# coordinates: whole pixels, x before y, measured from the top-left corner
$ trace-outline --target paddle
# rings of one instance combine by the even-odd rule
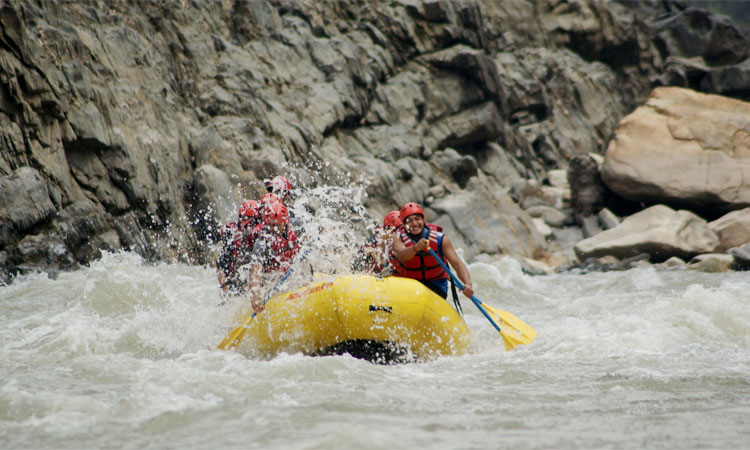
[[[475,296],[471,296],[471,300],[501,335],[507,351],[518,345],[529,345],[536,337],[536,331],[531,327],[510,313],[499,309],[490,307],[485,304]],[[428,249],[430,253],[440,264],[443,268],[451,277],[456,285],[463,291],[465,287],[461,282],[431,248]],[[497,322],[501,322],[506,330],[505,332],[498,326]],[[494,316],[494,320],[490,315]]]
[[[242,324],[231,331],[221,342],[217,347],[222,350],[226,350],[236,348],[244,337],[247,331],[247,327],[255,316],[259,313],[253,312]],[[261,305],[265,305],[267,301],[271,298],[274,293],[278,288],[289,276],[293,271],[293,266],[291,266],[278,281],[263,301]],[[304,251],[299,260],[298,263],[303,261],[312,248],[312,245]]]

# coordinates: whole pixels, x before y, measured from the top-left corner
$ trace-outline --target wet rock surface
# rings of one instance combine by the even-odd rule
[[[3,2],[0,16],[0,282],[22,271],[70,269],[123,247],[149,258],[212,264],[212,228],[232,217],[242,200],[260,194],[263,179],[283,172],[301,186],[357,182],[366,190],[365,207],[374,222],[406,201],[423,202],[430,220],[441,221],[469,260],[478,254],[513,255],[569,267],[578,263],[572,250],[584,226],[588,235],[613,227],[617,220],[648,206],[603,181],[604,199],[586,205],[554,176],[582,155],[603,156],[621,120],[647,101],[655,86],[673,86],[730,97],[729,103],[748,99],[748,35],[727,20],[675,2],[526,1],[504,2],[359,2],[233,1],[206,4],[171,0],[160,2]],[[740,135],[728,140],[741,150],[745,140]],[[688,94],[674,93],[662,98],[678,100]],[[364,236],[366,224],[356,223],[354,229]],[[599,216],[604,205],[614,214]],[[680,207],[692,210],[689,199]]]

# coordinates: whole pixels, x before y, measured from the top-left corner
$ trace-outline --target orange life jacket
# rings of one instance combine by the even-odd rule
[[[421,281],[432,281],[447,278],[449,277],[448,273],[444,270],[438,261],[428,252],[418,252],[415,256],[404,263],[400,261],[396,260],[398,264],[396,268],[399,276],[407,277]],[[444,235],[440,226],[426,223],[421,237],[415,239],[402,228],[399,229],[399,236],[406,247],[410,247],[414,245],[422,238],[428,238],[430,247],[447,266],[447,262],[442,251],[442,243]]]

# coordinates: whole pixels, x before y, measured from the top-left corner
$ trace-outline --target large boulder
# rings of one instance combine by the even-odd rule
[[[704,209],[731,210],[750,206],[750,103],[715,95],[702,94],[686,89],[665,87],[655,89],[645,104],[623,119],[616,130],[615,138],[610,142],[601,171],[602,179],[611,190],[627,199],[649,203],[666,203]]]
[[[697,254],[713,252],[719,245],[719,238],[708,226],[705,220],[686,210],[676,211],[664,205],[656,205],[626,218],[616,227],[579,242],[574,248],[577,257],[582,261],[588,258],[611,255],[621,259],[645,253],[650,255],[652,262],[662,262],[674,256],[688,260]]]
[[[746,208],[738,211],[733,211],[708,224],[712,231],[716,233],[720,240],[720,244],[716,251],[724,252],[731,248],[740,246],[750,242],[750,208]]]

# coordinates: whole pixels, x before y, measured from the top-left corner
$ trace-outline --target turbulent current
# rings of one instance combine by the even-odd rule
[[[179,264],[148,264],[132,253],[109,254],[87,268],[49,279],[46,275],[27,275],[0,289],[0,447],[5,448],[327,448],[748,448],[750,437],[750,279],[746,273],[710,274],[640,268],[625,272],[528,276],[510,259],[469,265],[478,299],[513,313],[538,331],[537,341],[506,353],[499,335],[469,301],[462,302],[472,340],[469,354],[419,363],[379,365],[345,355],[320,357],[286,354],[265,361],[215,349],[232,326],[233,305],[218,307],[221,299],[213,269]]]

